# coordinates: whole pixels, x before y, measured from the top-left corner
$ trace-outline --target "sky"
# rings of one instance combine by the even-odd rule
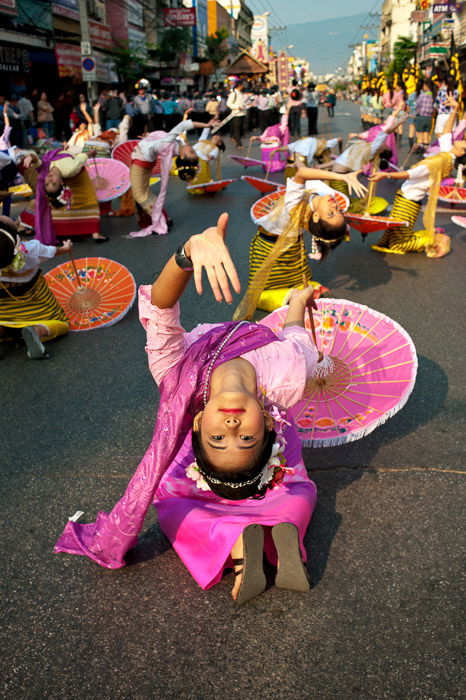
[[[255,14],[261,14],[267,11],[272,11],[271,20],[271,25],[276,27],[279,21],[281,26],[311,21],[315,21],[354,15],[364,12],[380,11],[382,0],[329,0],[325,3],[320,0],[246,0],[247,4]]]

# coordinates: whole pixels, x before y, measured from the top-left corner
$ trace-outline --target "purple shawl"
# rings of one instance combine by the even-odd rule
[[[34,218],[35,239],[46,245],[55,245],[57,242],[53,229],[51,206],[48,201],[45,189],[45,179],[49,171],[51,162],[67,157],[72,157],[71,154],[61,152],[62,149],[55,149],[47,152],[43,157],[41,165],[38,169],[38,178],[36,188],[36,198]]]
[[[127,551],[136,545],[137,537],[161,479],[180,449],[192,425],[194,415],[203,408],[202,395],[207,369],[217,349],[234,326],[239,326],[215,362],[214,367],[250,351],[279,340],[270,329],[259,324],[249,323],[239,324],[228,322],[208,331],[189,347],[182,359],[168,372],[160,386],[160,405],[151,443],[131,480],[123,496],[109,513],[99,512],[95,523],[85,524],[69,521],[55,546],[54,551],[86,555],[100,565],[111,570],[125,566],[124,557]]]

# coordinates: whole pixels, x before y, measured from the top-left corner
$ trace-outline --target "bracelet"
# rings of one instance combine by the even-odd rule
[[[175,253],[175,261],[178,266],[182,269],[187,272],[191,272],[194,270],[192,261],[186,254],[184,249],[187,242],[188,241],[184,241],[178,248]]]

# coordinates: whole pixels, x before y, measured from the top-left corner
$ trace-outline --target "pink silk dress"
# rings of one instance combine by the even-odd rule
[[[267,491],[263,499],[224,500],[212,492],[197,489],[196,483],[186,476],[185,470],[194,459],[189,433],[180,451],[160,482],[154,502],[161,527],[192,576],[203,589],[209,588],[221,579],[224,569],[232,566],[230,554],[233,545],[246,526],[257,522],[265,527],[265,552],[271,562],[276,564],[276,554],[270,532],[272,525],[282,522],[291,522],[298,527],[302,556],[306,559],[303,539],[315,505],[317,494],[315,484],[309,479],[302,459],[301,442],[294,426],[287,424],[285,411],[302,398],[307,377],[313,374],[318,358],[314,344],[305,330],[297,326],[283,330],[283,342],[274,342],[240,356],[252,363],[256,371],[258,394],[275,418],[276,430],[283,428],[283,436],[287,442],[286,449],[287,466],[292,468],[278,487]],[[139,316],[147,334],[146,350],[152,375],[159,385],[167,372],[181,357],[185,350],[201,335],[217,324],[202,324],[187,334],[180,325],[178,304],[172,309],[161,310],[150,303],[151,286],[140,287]]]

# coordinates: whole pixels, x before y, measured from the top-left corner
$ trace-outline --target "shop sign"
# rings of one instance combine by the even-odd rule
[[[196,9],[194,8],[178,7],[180,8],[164,8],[163,11],[164,26],[196,26]]]
[[[55,54],[59,78],[74,78],[78,80],[82,80],[81,57],[80,47],[69,44],[56,44],[55,49]]]
[[[16,0],[0,0],[0,14],[17,15]]]
[[[80,18],[78,0],[56,0],[52,4],[52,14],[60,15],[79,22]]]
[[[28,50],[20,48],[4,46],[0,45],[0,70],[11,72],[29,72],[30,68],[30,60]]]
[[[99,48],[106,49],[112,49],[112,42],[110,28],[108,25],[93,20],[89,20],[89,29],[90,39],[92,46]]]
[[[445,2],[441,3],[435,3],[432,8],[434,14],[448,13],[455,12],[459,12],[460,8],[460,3],[456,2]]]
[[[414,23],[418,23],[427,21],[428,19],[428,11],[426,10],[416,10],[411,13],[410,21]]]

